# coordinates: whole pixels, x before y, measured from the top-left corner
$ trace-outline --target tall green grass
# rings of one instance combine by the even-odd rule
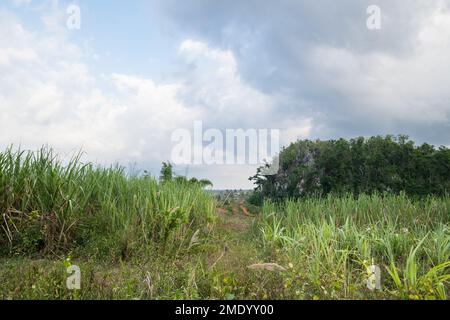
[[[83,163],[80,153],[65,163],[50,149],[44,148],[36,152],[17,150],[10,148],[0,154],[0,250],[2,255],[23,254],[45,254],[83,250],[93,255],[111,255],[115,257],[129,258],[135,251],[151,249],[178,251],[188,247],[194,234],[197,238],[200,232],[207,232],[215,219],[215,203],[212,197],[205,193],[199,185],[185,183],[169,182],[160,185],[154,178],[128,175],[123,168],[117,166],[108,168],[97,167],[90,163]]]
[[[267,201],[263,207],[263,215],[258,223],[264,246],[283,251],[291,261],[301,264],[302,272],[315,288],[328,288],[327,294],[331,294],[330,287],[346,288],[347,292],[356,284],[360,284],[360,292],[367,266],[374,263],[382,267],[384,290],[391,293],[393,297],[410,298],[445,298],[450,276],[450,197],[439,198],[431,197],[420,200],[413,200],[404,195],[395,196],[391,195],[362,195],[357,198],[352,196],[342,197],[329,196],[325,199],[315,198],[296,201],[288,201],[279,205]]]
[[[10,148],[0,154],[0,257],[7,261],[16,254],[36,262],[35,256],[63,262],[66,257],[81,258],[82,265],[121,260],[136,268],[134,257],[140,259],[136,265],[157,265],[160,271],[147,279],[149,296],[153,297],[153,281],[157,281],[163,295],[176,290],[178,297],[224,297],[229,293],[243,298],[260,297],[305,299],[314,298],[347,299],[362,298],[447,299],[449,294],[450,268],[450,197],[413,199],[403,195],[371,195],[312,198],[278,204],[265,202],[255,223],[256,238],[234,240],[240,247],[229,252],[221,247],[230,245],[228,237],[237,237],[242,230],[228,229],[222,224],[224,235],[212,231],[216,220],[215,200],[198,185],[181,180],[160,183],[151,177],[130,175],[120,166],[105,168],[82,162],[81,153],[64,162],[52,150],[44,148],[36,152],[24,151]],[[382,290],[371,292],[366,287],[367,267],[374,263],[382,268]],[[285,267],[283,273],[271,274],[249,270],[246,266],[260,262],[275,262]],[[66,278],[48,275],[43,281],[42,286],[50,297],[62,295],[51,291],[52,282]],[[28,282],[19,277],[12,282],[2,296],[15,296],[16,284],[28,289]],[[2,266],[9,276],[21,270],[6,263]],[[217,274],[214,266],[223,259],[223,276]],[[34,297],[35,292],[25,290],[24,297]],[[35,273],[33,267],[22,266],[31,275]],[[178,282],[169,282],[179,272]],[[88,283],[96,283],[94,273]],[[113,273],[118,264],[110,263]],[[215,247],[220,248],[218,252],[208,252]],[[203,242],[198,250],[190,250]],[[248,256],[251,251],[256,256]],[[185,252],[190,254],[176,256]],[[141,274],[135,270],[138,278]]]

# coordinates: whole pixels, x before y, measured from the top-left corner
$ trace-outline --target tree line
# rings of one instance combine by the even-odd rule
[[[196,184],[202,187],[202,188],[213,187],[213,183],[209,180],[205,179],[198,179],[194,177],[190,179],[184,176],[179,176],[174,174],[173,169],[173,165],[169,162],[163,162],[162,167],[160,171],[160,175],[159,179],[160,183],[165,183],[170,181],[174,181],[181,184]]]
[[[388,193],[396,194],[402,192],[414,196],[437,195],[445,195],[450,189],[450,149],[443,147],[438,148],[426,143],[418,146],[406,136],[402,135],[396,137],[389,135],[366,138],[361,137],[349,140],[344,139],[324,141],[318,140],[314,141],[304,140],[298,141],[283,149],[280,154],[280,167],[278,173],[274,175],[264,175],[264,168],[259,168],[256,175],[250,178],[256,185],[253,202],[260,202],[265,198],[276,200],[314,196],[325,196],[331,193],[335,194]]]

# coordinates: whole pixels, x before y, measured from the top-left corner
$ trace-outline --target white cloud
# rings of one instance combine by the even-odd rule
[[[103,80],[96,77],[83,59],[83,54],[80,48],[68,42],[63,35],[46,34],[39,35],[28,32],[12,15],[2,14],[0,26],[0,73],[4,76],[0,77],[1,127],[0,145],[4,146],[12,143],[21,144],[25,147],[36,148],[44,144],[48,144],[62,151],[68,151],[83,148],[91,159],[96,159],[105,163],[117,160],[134,161],[150,160],[158,152],[151,152],[149,157],[145,152],[159,147],[157,142],[165,142],[161,136],[180,125],[180,121],[189,121],[196,113],[185,108],[176,98],[176,94],[179,89],[178,85],[156,85],[150,80],[137,77],[114,74],[106,80],[115,90],[106,92],[101,89]]]
[[[179,51],[180,59],[187,69],[179,79],[170,83],[157,83],[151,79],[140,76],[113,73],[104,77],[96,76],[85,59],[85,54],[80,47],[70,42],[62,29],[49,27],[43,32],[30,32],[12,15],[2,12],[0,16],[0,133],[0,148],[13,144],[32,149],[48,144],[64,154],[81,149],[86,152],[87,158],[105,164],[118,161],[125,165],[134,162],[143,165],[158,166],[160,162],[170,158],[171,145],[170,140],[172,131],[179,128],[191,129],[195,120],[203,120],[210,127],[237,129],[241,128],[272,128],[271,114],[276,111],[277,97],[270,96],[252,88],[241,79],[235,57],[231,51],[212,48],[206,43],[187,39],[180,44]],[[248,186],[247,177],[255,172],[255,168],[226,167],[219,171],[203,167],[195,170],[207,173],[218,187],[230,187],[233,175],[244,175],[241,182]],[[299,131],[294,130],[295,122],[279,122],[280,129],[288,128],[288,137],[307,136],[311,123],[305,120],[305,126]]]
[[[288,146],[292,142],[294,142],[300,139],[306,139],[310,137],[311,131],[313,127],[313,118],[304,118],[306,119],[288,120],[283,123],[283,128],[285,128],[281,131],[280,138],[280,142],[282,146]]]
[[[449,121],[450,111],[450,93],[448,89],[450,78],[450,13],[447,7],[441,3],[434,12],[423,19],[421,27],[414,37],[413,49],[408,56],[396,56],[381,52],[360,53],[346,48],[326,45],[315,46],[310,53],[311,67],[318,80],[324,87],[337,92],[349,101],[348,106],[359,106],[359,109],[347,110],[343,111],[383,121],[395,122],[402,121],[415,124],[441,124]]]
[[[186,40],[180,46],[180,54],[185,63],[192,66],[184,75],[186,85],[182,93],[190,103],[204,107],[209,111],[208,121],[214,125],[222,128],[227,126],[233,128],[239,123],[243,125],[254,123],[259,124],[267,122],[267,114],[274,111],[276,104],[276,98],[263,93],[253,88],[242,80],[239,73],[236,60],[232,52],[213,48],[202,42],[190,40]]]

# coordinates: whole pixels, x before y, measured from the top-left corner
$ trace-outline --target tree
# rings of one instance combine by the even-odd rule
[[[163,162],[160,174],[160,182],[163,183],[170,181],[172,181],[173,177],[173,167],[171,163],[169,162]]]
[[[194,177],[188,181],[192,184],[197,184],[203,188],[205,188],[209,186],[212,187],[213,185],[211,181],[206,179],[202,179],[200,180]]]
[[[450,191],[450,149],[443,147],[437,149],[433,146],[428,144],[417,146],[406,136],[400,136],[396,137],[388,135],[368,138],[359,137],[348,141],[344,139],[324,141],[314,141],[306,140],[298,141],[283,149],[280,155],[280,169],[277,174],[269,176],[263,174],[263,167],[259,168],[256,175],[250,178],[256,185],[257,199],[268,198],[276,201],[286,198],[296,198],[312,196],[324,196],[331,193],[338,194],[352,193],[356,195],[363,193],[385,192],[396,193],[404,192],[410,195],[418,196],[433,195],[443,195]]]
[[[183,176],[176,176],[174,179],[175,182],[179,184],[197,184],[203,188],[209,187],[213,187],[213,183],[209,180],[205,179],[202,179],[200,180],[194,177],[195,178],[188,179],[187,177]]]
[[[199,181],[197,182],[203,187],[201,188],[213,187],[213,183],[209,180],[207,179],[202,179]]]

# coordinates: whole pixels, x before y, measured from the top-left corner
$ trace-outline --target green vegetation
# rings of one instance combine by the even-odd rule
[[[262,203],[263,199],[268,198],[278,201],[287,198],[305,198],[313,196],[325,196],[329,194],[342,195],[349,193],[356,195],[362,194],[383,193],[398,194],[402,192],[415,197],[433,195],[444,196],[450,189],[450,149],[443,147],[438,149],[428,144],[417,146],[405,136],[394,137],[390,136],[383,137],[379,136],[367,139],[359,138],[350,140],[312,141],[307,140],[295,142],[280,153],[280,169],[277,175],[269,176],[263,176],[261,167],[256,176],[251,178],[257,186],[257,192],[253,198],[254,202]]]
[[[179,184],[187,185],[188,184],[195,184],[203,188],[209,187],[213,187],[213,186],[212,182],[206,179],[204,179],[198,180],[197,178],[193,178],[189,179],[187,177],[183,176],[175,176],[174,178],[173,168],[172,164],[169,162],[163,162],[160,177],[160,182],[163,183],[168,182],[175,181]]]
[[[249,196],[245,191],[216,201],[211,193],[204,190],[207,181],[174,176],[170,163],[163,164],[159,181],[147,175],[128,175],[122,167],[102,168],[81,161],[81,154],[64,163],[50,150],[45,148],[37,152],[16,151],[11,148],[0,154],[0,299],[448,299],[450,284],[450,198],[445,187],[448,172],[442,172],[444,177],[430,176],[431,181],[442,183],[424,196],[398,188],[398,192],[374,189],[366,193],[363,189],[331,188],[331,192],[319,192],[314,196],[282,194],[275,188],[276,196],[262,195],[270,185],[269,176],[249,198],[262,200],[262,206],[248,205],[242,195]],[[370,291],[366,285],[367,267],[374,264],[382,268],[381,290]],[[81,268],[81,290],[66,289],[67,267],[73,264]],[[437,166],[427,172],[437,172],[445,167],[446,149],[433,150],[431,158]],[[290,166],[285,165],[274,179],[279,179]],[[426,177],[418,174],[417,179]]]
[[[77,251],[81,251],[97,257],[126,258],[143,250],[155,249],[168,251],[179,250],[189,246],[189,241],[195,232],[207,232],[215,218],[215,208],[213,199],[204,192],[198,184],[181,184],[170,181],[159,184],[154,178],[127,176],[122,168],[116,167],[107,169],[96,168],[91,164],[81,164],[79,155],[72,159],[64,167],[51,150],[43,149],[37,153],[9,150],[0,154],[0,211],[2,215],[0,239],[0,246],[2,255],[27,254],[42,254]]]
[[[384,297],[414,299],[446,299],[449,287],[450,271],[450,197],[440,198],[429,197],[420,201],[414,201],[402,194],[398,196],[362,195],[356,198],[350,195],[341,197],[313,198],[295,201],[289,200],[279,205],[269,202],[264,203],[259,229],[264,246],[280,250],[280,259],[294,263],[300,277],[296,279],[295,287],[303,286],[308,288],[300,292],[301,297],[324,297],[332,299],[364,298],[364,280],[367,276],[367,266],[374,264],[380,266],[382,273],[382,286],[384,290],[373,295],[377,297]]]

